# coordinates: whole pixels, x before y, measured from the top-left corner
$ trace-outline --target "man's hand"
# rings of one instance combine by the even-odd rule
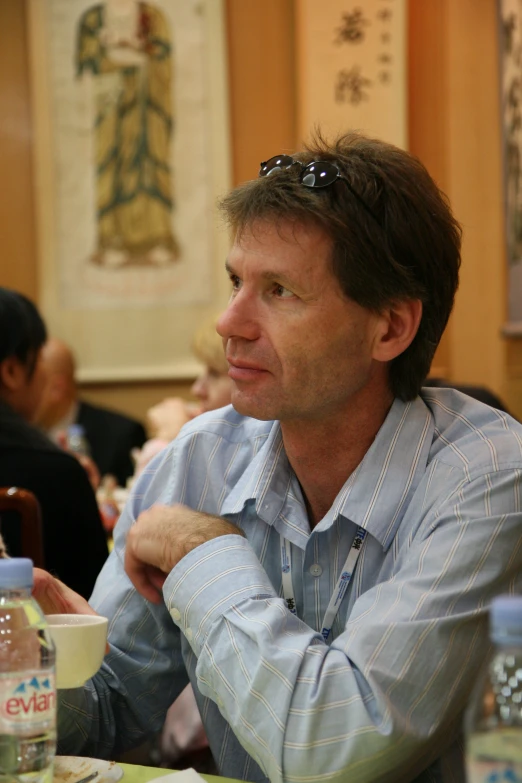
[[[84,598],[78,594],[47,572],[39,568],[33,568],[34,582],[34,586],[32,592],[33,596],[39,604],[44,614],[82,614],[97,615]]]
[[[125,558],[125,570],[139,593],[153,603],[159,603],[163,600],[161,590],[166,577],[178,562],[193,549],[211,539],[228,534],[245,535],[236,526],[222,518],[195,511],[180,504],[172,506],[157,505],[140,514],[127,536]]]
[[[81,614],[98,616],[85,599],[63,583],[44,570],[34,567],[33,571],[34,583],[32,594],[40,606],[44,614]],[[110,651],[109,645],[107,641],[105,653]]]

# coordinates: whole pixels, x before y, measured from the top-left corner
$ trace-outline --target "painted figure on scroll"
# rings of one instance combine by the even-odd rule
[[[134,265],[165,265],[178,259],[179,249],[172,228],[173,203],[170,152],[173,122],[171,78],[172,70],[172,50],[168,24],[165,15],[152,4],[130,0],[107,0],[86,10],[79,20],[76,55],[76,69],[79,79],[91,74],[93,82],[94,120],[93,125],[96,174],[97,247],[90,260],[102,266],[115,267]]]

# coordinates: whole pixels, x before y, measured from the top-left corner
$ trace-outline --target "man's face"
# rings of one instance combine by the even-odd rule
[[[234,245],[229,255],[228,268],[233,290],[229,306],[218,321],[217,330],[223,338],[233,384],[232,403],[240,413],[264,420],[296,421],[328,419],[348,412],[354,399],[368,393],[376,373],[385,372],[382,364],[373,360],[372,355],[380,318],[344,296],[330,266],[331,241],[320,229],[286,224],[279,226],[264,221],[255,223]]]

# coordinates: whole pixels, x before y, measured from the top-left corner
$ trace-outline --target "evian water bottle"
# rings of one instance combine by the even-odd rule
[[[522,783],[522,596],[507,595],[494,598],[490,610],[490,636],[493,648],[482,674],[478,679],[465,718],[467,783]]]
[[[38,604],[31,596],[33,581],[33,562],[24,558],[0,559],[0,783],[52,783],[53,762],[56,748],[56,722],[55,653],[45,618]]]

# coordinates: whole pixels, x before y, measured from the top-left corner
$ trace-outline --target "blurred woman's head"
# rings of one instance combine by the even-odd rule
[[[200,401],[203,412],[216,409],[231,403],[232,382],[228,375],[228,364],[225,357],[222,340],[216,331],[216,316],[200,327],[194,336],[192,345],[194,354],[205,367],[192,386],[192,393]]]

